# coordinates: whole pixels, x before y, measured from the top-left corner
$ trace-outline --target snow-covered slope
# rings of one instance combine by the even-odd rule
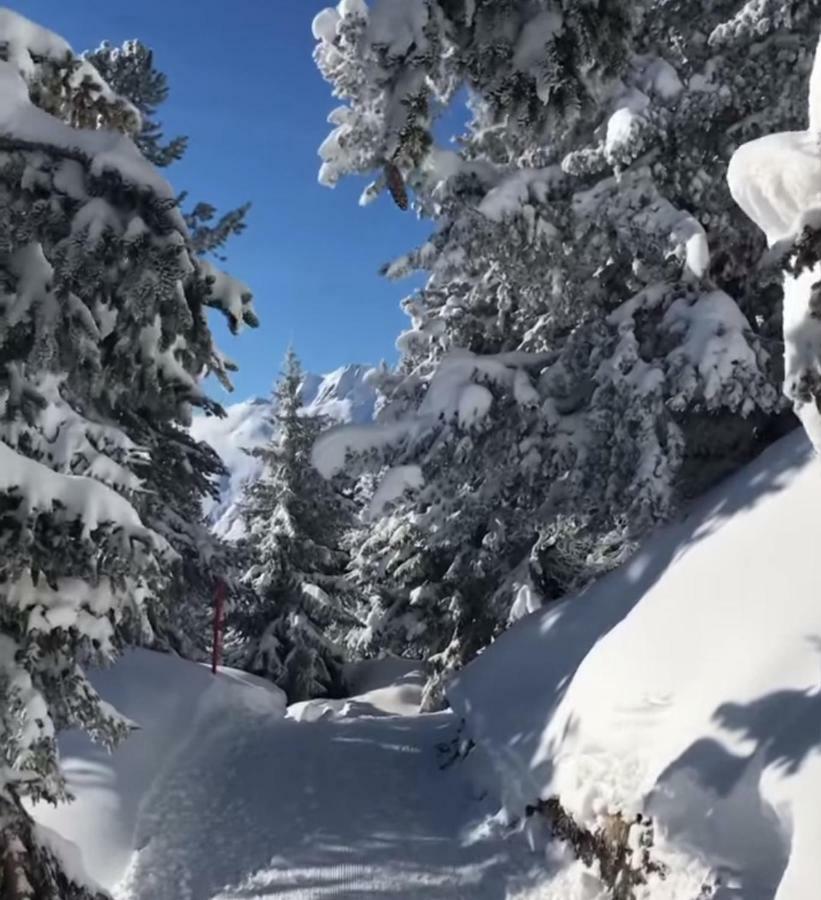
[[[816,900],[821,889],[821,633],[821,555],[818,550],[818,512],[821,507],[821,463],[811,457],[807,439],[797,432],[786,438],[697,505],[683,520],[653,535],[631,562],[580,596],[524,618],[479,657],[451,687],[451,701],[494,766],[497,788],[511,816],[521,815],[526,805],[555,796],[579,822],[594,826],[605,812],[649,813],[656,823],[656,855],[671,867],[667,881],[651,883],[647,897],[693,899],[710,872],[720,876],[717,898]],[[558,899],[599,897],[598,888],[578,863],[567,863],[543,896]]]
[[[205,510],[218,534],[229,539],[239,538],[243,531],[237,507],[243,485],[259,473],[259,461],[245,452],[269,442],[272,432],[270,418],[273,410],[270,399],[253,398],[226,407],[226,417],[221,419],[201,416],[194,419],[191,430],[195,437],[210,444],[221,457],[229,472],[223,480],[219,502],[210,504]],[[325,416],[332,423],[365,423],[373,418],[376,394],[365,378],[370,367],[351,364],[326,375],[306,374],[302,389],[303,401],[309,413]]]

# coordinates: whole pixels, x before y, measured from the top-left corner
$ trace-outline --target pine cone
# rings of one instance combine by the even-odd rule
[[[409,200],[407,190],[401,173],[396,165],[391,162],[387,162],[384,171],[387,186],[394,201],[401,210],[406,211],[409,205]]]

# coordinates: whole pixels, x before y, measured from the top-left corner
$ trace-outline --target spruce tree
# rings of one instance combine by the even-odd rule
[[[216,497],[218,479],[225,474],[223,464],[211,447],[193,440],[186,430],[173,426],[158,434],[145,433],[141,439],[151,444],[153,464],[140,473],[146,487],[142,494],[141,513],[167,539],[182,561],[163,596],[146,607],[152,632],[145,637],[154,648],[171,650],[193,659],[205,657],[211,638],[210,620],[213,595],[218,579],[229,587],[232,601],[237,599],[242,590],[237,580],[241,563],[237,550],[214,535],[201,512],[201,496]],[[183,158],[188,146],[188,137],[176,136],[167,139],[157,113],[170,95],[167,76],[156,68],[153,52],[138,40],[130,40],[117,47],[104,43],[94,51],[85,53],[83,58],[93,65],[113,91],[133,105],[140,115],[141,126],[134,138],[138,148],[149,162],[163,168]],[[217,217],[213,205],[201,202],[184,214],[190,247],[201,256],[211,254],[223,260],[226,241],[244,231],[248,203]],[[192,476],[198,479],[197,492],[190,491],[189,480]],[[178,198],[180,205],[186,201],[185,193]],[[234,365],[225,359],[227,368]]]
[[[126,734],[129,726],[97,696],[84,674],[85,666],[109,662],[120,647],[143,631],[145,605],[159,603],[182,561],[166,535],[176,515],[151,488],[162,480],[154,468],[168,464],[163,449],[179,460],[177,492],[199,502],[209,478],[209,462],[201,453],[169,449],[168,442],[182,436],[193,407],[219,411],[203,390],[202,377],[210,371],[227,378],[223,357],[213,343],[206,317],[209,308],[220,310],[235,326],[255,321],[247,288],[202,261],[192,245],[173,191],[130,139],[140,131],[140,113],[101,79],[98,72],[56,35],[4,9],[0,13],[0,110],[7,127],[0,141],[0,358],[0,750],[3,762],[0,789],[4,866],[0,878],[0,893],[13,895],[26,880],[36,896],[84,897],[82,886],[71,885],[38,842],[21,807],[21,799],[59,801],[66,798],[55,738],[62,729],[79,728],[108,746]]]
[[[805,88],[814,38],[812,3],[797,2],[774,17],[768,4],[628,2],[376,2],[343,3],[315,19],[316,62],[342,104],[329,116],[333,129],[321,148],[320,180],[331,186],[349,174],[376,176],[361,200],[371,203],[383,189],[433,222],[430,240],[384,269],[389,277],[426,272],[426,286],[404,302],[411,326],[399,339],[400,365],[374,374],[383,394],[380,421],[368,435],[344,429],[321,440],[316,460],[328,475],[348,464],[358,468],[420,466],[424,485],[396,498],[389,517],[370,526],[377,555],[357,565],[356,578],[366,584],[394,570],[375,620],[419,621],[428,636],[427,652],[455,668],[519,613],[580,585],[625,557],[640,535],[710,483],[747,459],[782,425],[777,273],[758,266],[764,241],[731,201],[723,175],[736,145],[761,132],[803,125]],[[468,90],[466,130],[454,148],[439,148],[434,139],[436,117]],[[391,566],[397,552],[412,554],[414,566]],[[421,565],[414,546],[433,563]]]
[[[135,136],[136,144],[145,157],[157,167],[165,167],[183,158],[188,146],[188,137],[176,136],[166,139],[162,124],[156,118],[158,110],[167,99],[170,91],[166,75],[155,67],[153,51],[138,40],[129,40],[116,48],[105,42],[95,50],[83,55],[90,62],[110,87],[120,96],[128,100],[141,115],[141,128]],[[212,253],[222,259],[222,251],[229,238],[244,231],[250,204],[246,203],[219,216],[215,222],[216,210],[210,203],[200,201],[184,215],[191,243],[199,254]],[[179,199],[182,204],[187,197],[184,193]]]
[[[301,398],[304,374],[294,351],[289,349],[280,381],[275,390],[271,445],[254,451],[263,462],[262,474],[246,488],[243,509],[249,554],[252,561],[242,581],[253,590],[253,596],[236,611],[235,622],[246,643],[245,667],[269,678],[285,690],[291,702],[338,693],[341,688],[341,666],[345,656],[344,637],[356,623],[344,574],[347,558],[342,544],[349,522],[349,505],[311,465],[311,450],[324,425],[318,416],[306,415]]]

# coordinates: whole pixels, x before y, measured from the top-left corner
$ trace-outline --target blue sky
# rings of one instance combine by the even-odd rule
[[[253,203],[247,232],[229,244],[226,269],[251,285],[262,326],[235,338],[218,329],[221,347],[239,363],[235,399],[268,391],[290,340],[310,371],[325,372],[349,362],[374,362],[395,357],[394,340],[407,323],[398,303],[413,285],[388,282],[376,273],[380,265],[420,242],[429,227],[395,208],[386,196],[364,210],[356,204],[364,182],[344,183],[332,191],[317,185],[317,148],[327,133],[326,116],[335,103],[312,61],[311,20],[327,0],[60,0],[26,0],[11,7],[63,36],[78,50],[137,37],[154,49],[157,65],[168,74],[172,96],[160,113],[169,133],[188,134],[191,146],[185,159],[165,171],[174,188],[227,209],[249,199]],[[217,400],[231,401],[216,388]]]

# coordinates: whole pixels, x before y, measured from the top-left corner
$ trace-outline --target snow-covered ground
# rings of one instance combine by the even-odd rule
[[[258,476],[261,462],[247,452],[268,443],[272,436],[271,417],[274,411],[271,398],[252,398],[226,407],[225,418],[198,416],[192,422],[191,431],[196,438],[210,444],[220,456],[228,471],[221,485],[219,503],[210,503],[206,511],[218,535],[229,539],[241,537],[242,528],[237,505],[244,484]],[[302,397],[307,413],[326,417],[330,423],[366,423],[373,418],[376,393],[366,380],[368,366],[348,365],[326,375],[306,374],[302,389]]]
[[[511,817],[521,815],[526,804],[556,796],[577,821],[594,827],[604,813],[649,813],[655,821],[656,856],[671,867],[667,882],[650,884],[648,897],[693,899],[710,872],[721,878],[717,898],[816,900],[821,878],[821,567],[816,521],[821,502],[821,470],[803,434],[792,434],[698,504],[684,519],[652,536],[634,560],[580,596],[521,620],[460,675],[450,692],[452,703],[468,719],[468,729],[496,770],[494,783]],[[565,900],[598,897],[600,889],[579,864],[568,864],[543,897]]]
[[[64,762],[76,801],[60,808],[37,807],[38,821],[79,846],[88,875],[120,900],[223,900],[391,897],[402,898],[522,898],[543,872],[522,844],[476,839],[476,826],[489,811],[476,796],[466,772],[455,766],[442,769],[437,745],[452,740],[457,722],[452,714],[418,715],[421,679],[405,662],[357,666],[349,674],[352,685],[362,693],[342,707],[316,701],[286,710],[282,694],[275,687],[238,672],[224,669],[215,679],[207,668],[149,651],[132,651],[112,669],[96,674],[96,687],[142,728],[110,756],[75,734],[63,738]]]

